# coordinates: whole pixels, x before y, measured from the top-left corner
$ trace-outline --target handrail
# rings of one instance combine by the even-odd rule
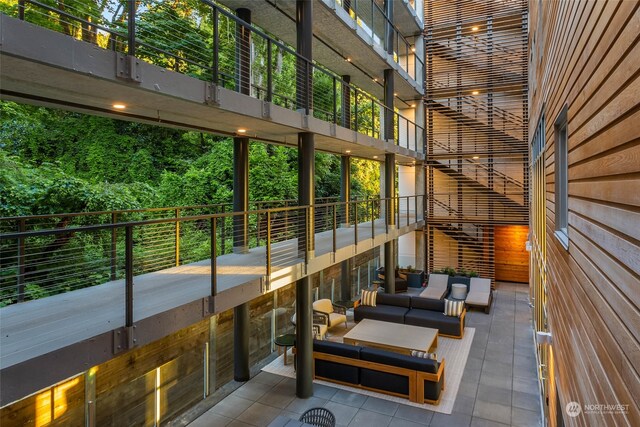
[[[112,222],[75,226],[53,226],[47,229],[26,230],[24,218],[18,218],[19,230],[0,234],[0,256],[3,260],[0,270],[0,306],[58,293],[92,286],[123,278],[127,284],[126,289],[132,291],[134,276],[208,259],[213,267],[211,271],[212,295],[214,297],[217,281],[216,258],[237,250],[255,256],[247,251],[251,248],[264,247],[265,292],[269,290],[271,274],[276,270],[298,262],[308,263],[313,255],[315,234],[332,230],[332,252],[336,252],[345,241],[338,239],[341,233],[353,233],[352,243],[357,245],[362,239],[374,239],[377,233],[389,233],[390,228],[386,224],[409,225],[424,218],[422,208],[418,209],[423,195],[389,198],[377,198],[299,206],[286,206],[257,209],[240,212],[219,212],[180,216],[181,207],[163,210],[175,212],[174,216],[133,220],[118,220],[117,210],[111,213]],[[291,244],[297,239],[298,250],[291,251]],[[244,226],[236,228],[238,219],[244,222]],[[313,224],[308,224],[309,218],[315,218]],[[345,223],[350,225],[345,230],[341,227]],[[208,252],[202,252],[205,247],[210,248]]]
[[[257,98],[263,96],[266,101],[278,104],[277,99],[285,100],[283,107],[290,109],[303,108],[306,113],[380,139],[385,134],[384,129],[390,125],[393,129],[393,139],[396,144],[416,151],[422,151],[424,146],[425,129],[393,110],[386,107],[382,102],[353,85],[346,82],[338,75],[296,53],[294,49],[268,35],[257,27],[248,24],[225,9],[209,0],[200,0],[200,4],[211,9],[212,34],[199,40],[204,44],[213,42],[213,49],[208,50],[184,48],[173,52],[164,45],[160,38],[141,39],[139,25],[134,25],[141,11],[128,20],[133,23],[120,30],[125,25],[104,23],[104,16],[88,17],[94,18],[94,22],[68,11],[73,7],[66,3],[67,10],[61,10],[34,0],[24,0],[19,9],[19,19],[29,19],[34,12],[27,5],[46,11],[47,19],[54,19],[54,15],[63,16],[66,20],[84,24],[90,32],[105,31],[109,36],[109,49],[135,55],[144,61],[166,67],[176,72],[188,73],[193,76]],[[243,93],[238,82],[244,78],[238,68],[237,58],[242,47],[237,44],[225,48],[233,50],[222,56],[220,49],[225,47],[220,39],[221,27],[219,23],[222,18],[236,25],[245,27],[255,38],[254,42],[266,43],[267,50],[264,70],[256,71],[259,67],[252,67],[250,73],[260,72],[267,84],[266,91],[248,78],[247,86],[256,90]],[[276,48],[282,54],[292,57],[296,63],[296,79],[302,82],[312,82],[310,75],[320,72],[328,81],[333,82],[334,91],[316,90],[313,84],[302,84],[302,88],[296,88],[296,94],[279,93],[274,82],[276,60],[271,53]],[[166,58],[172,58],[173,62],[188,65],[197,69],[190,71],[167,66]],[[335,88],[342,88],[349,93],[353,105],[342,108],[342,91]],[[165,3],[152,1],[144,8],[146,12]],[[386,117],[390,117],[393,123],[384,123]],[[35,19],[35,24],[42,25],[41,19]],[[254,55],[265,55],[256,49]],[[376,109],[386,114],[377,114]],[[99,44],[99,37],[93,43]],[[137,9],[131,8],[135,15]]]

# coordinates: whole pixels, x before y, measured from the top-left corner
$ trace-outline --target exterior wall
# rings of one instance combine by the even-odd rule
[[[549,425],[556,425],[561,417],[566,425],[640,425],[640,252],[638,245],[640,238],[640,146],[638,142],[640,135],[640,82],[639,3],[635,1],[598,1],[545,2],[533,0],[531,4],[530,65],[530,128],[532,160],[532,227],[532,294],[535,299],[536,329],[552,333],[552,346],[539,346],[538,351]],[[555,141],[561,136],[554,126],[564,107],[567,111],[568,191],[568,248],[556,236],[556,180],[560,170]],[[623,405],[618,413],[584,405]],[[567,408],[570,401],[578,404]],[[560,402],[556,407],[556,392]]]
[[[528,226],[510,225],[512,226],[494,226],[495,250],[495,276],[497,281],[503,281],[525,283],[529,283],[529,254],[526,250],[526,243],[528,235]]]

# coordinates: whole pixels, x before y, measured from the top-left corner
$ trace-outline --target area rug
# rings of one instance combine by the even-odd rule
[[[446,414],[451,414],[453,409],[475,332],[475,328],[466,327],[464,338],[460,340],[443,337],[438,338],[437,354],[439,359],[444,358],[446,362],[445,367],[445,388],[438,405],[424,404],[415,403],[403,398],[393,396],[343,385],[321,380],[314,380],[314,383],[322,384],[333,387],[406,405],[418,407]],[[283,365],[283,354],[262,369],[263,371],[295,379],[295,374],[291,360],[287,365]]]

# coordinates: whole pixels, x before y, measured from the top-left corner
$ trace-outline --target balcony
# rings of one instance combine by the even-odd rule
[[[130,24],[105,22],[103,15],[86,17],[69,8],[63,11],[35,2],[26,2],[25,10],[16,14],[25,21],[2,15],[3,44],[1,78],[3,98],[125,119],[234,135],[239,128],[248,128],[247,137],[280,144],[296,145],[298,132],[315,132],[318,150],[339,154],[348,149],[361,157],[373,158],[386,152],[394,152],[407,161],[419,158],[424,146],[424,129],[395,111],[386,109],[378,100],[330,71],[300,57],[288,46],[247,25],[218,6],[205,4],[210,31],[200,31],[173,17],[166,33],[160,38],[148,24],[149,16],[169,14],[163,3],[154,4],[158,10],[144,9]],[[252,32],[251,46],[228,42],[229,28]],[[194,36],[188,44],[175,46],[170,41],[188,31]],[[312,83],[300,90],[295,83],[305,73],[310,74]],[[393,143],[381,139],[388,127],[393,127]],[[126,105],[126,110],[116,110],[112,105],[117,102]],[[72,37],[42,27],[51,26],[62,32],[73,33]],[[310,108],[300,108],[304,100],[309,100]]]
[[[319,203],[312,207],[296,206],[290,201],[256,203],[249,212],[232,213],[229,205],[220,205],[7,218],[1,218],[0,250],[3,261],[0,271],[3,304],[0,346],[0,364],[2,368],[2,405],[62,379],[68,374],[105,361],[124,350],[144,345],[210,316],[227,310],[371,249],[423,226],[423,196],[347,202]],[[29,373],[44,365],[49,367],[47,373],[33,378]],[[316,233],[305,232],[311,220]]]

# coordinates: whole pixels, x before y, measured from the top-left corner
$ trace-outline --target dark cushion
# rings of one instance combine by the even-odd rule
[[[430,310],[412,309],[405,316],[405,324],[433,328],[438,329],[440,334],[456,336],[460,336],[460,318],[457,317],[445,316],[443,312],[439,312]]]
[[[408,285],[406,280],[396,277],[395,280],[395,291],[396,293],[401,292],[406,292],[407,290]]]
[[[360,384],[359,368],[355,366],[347,365],[335,362],[316,359],[314,364],[315,366],[315,376],[322,377],[353,384]],[[313,345],[313,351],[319,352],[356,359],[359,359],[361,347],[335,342],[314,340]]]
[[[385,321],[397,323],[404,323],[404,316],[410,310],[407,308],[388,305],[381,305],[377,303],[376,307],[358,305],[354,310],[354,320],[357,322],[365,318],[369,319]]]
[[[365,360],[382,364],[401,367],[433,373],[437,373],[437,362],[429,359],[423,359],[382,350],[363,347],[361,351],[361,360]],[[361,368],[360,377],[362,387],[363,386],[393,392],[405,395],[409,395],[409,382],[408,377],[401,375],[377,371],[370,369]]]
[[[430,400],[437,401],[440,395],[444,381],[444,374],[438,383],[427,380],[424,381],[424,397]]]
[[[444,312],[444,300],[438,300],[429,298],[417,297],[411,297],[411,307],[413,308],[429,310]]]
[[[409,308],[411,305],[411,298],[407,295],[399,295],[384,293],[377,293],[376,305],[385,305],[403,307]]]

